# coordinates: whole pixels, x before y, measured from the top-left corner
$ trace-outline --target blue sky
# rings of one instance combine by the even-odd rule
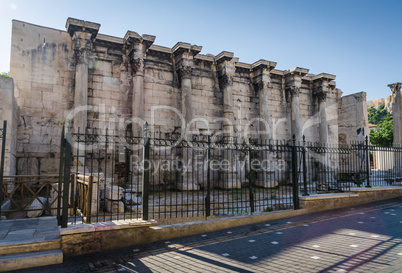
[[[336,75],[337,87],[343,91],[344,95],[364,91],[368,93],[368,100],[385,97],[391,94],[387,84],[402,80],[402,1],[395,0],[373,1],[368,0],[298,1],[289,0],[265,1],[227,1],[223,0],[185,1],[166,0],[162,1],[102,1],[70,0],[66,1],[42,0],[0,0],[0,72],[9,71],[9,65],[11,37],[11,20],[15,19],[35,24],[64,30],[67,17],[73,17],[101,24],[100,33],[121,37],[129,30],[143,34],[151,34],[156,36],[155,44],[171,47],[178,41],[187,42],[203,46],[202,53],[217,54],[224,50],[234,52],[241,62],[251,63],[260,59],[264,59],[277,62],[277,69],[289,69],[297,66],[310,69],[310,73],[317,74],[323,72]]]

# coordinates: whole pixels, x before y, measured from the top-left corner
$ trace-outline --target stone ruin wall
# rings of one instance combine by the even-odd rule
[[[342,97],[339,104],[339,123],[338,127],[339,133],[339,144],[347,144],[353,141],[365,141],[365,136],[369,135],[368,122],[368,115],[366,101],[366,94],[367,93],[363,92],[358,93]]]
[[[3,128],[3,121],[6,120],[7,124],[6,140],[4,164],[4,175],[15,175],[16,167],[16,161],[17,156],[16,152],[17,138],[17,122],[19,113],[18,108],[16,101],[14,97],[14,88],[13,79],[11,78],[0,77],[0,127]],[[2,139],[0,139],[0,154],[2,150]]]
[[[291,114],[293,96],[299,96],[299,126],[308,141],[320,141],[320,121],[319,109],[321,101],[318,94],[323,94],[327,107],[328,141],[338,142],[338,121],[340,126],[348,114],[343,114],[341,106],[338,114],[338,103],[342,102],[340,90],[335,87],[335,76],[323,73],[318,75],[309,74],[307,69],[298,68],[284,71],[275,69],[276,63],[262,60],[252,64],[241,63],[229,52],[223,52],[215,56],[208,54],[200,54],[201,47],[194,46],[184,43],[178,43],[173,49],[153,44],[152,37],[129,32],[122,38],[100,34],[96,32],[85,41],[92,44],[87,57],[88,70],[87,102],[95,108],[88,111],[83,118],[89,128],[98,128],[106,120],[110,128],[121,129],[126,125],[119,124],[118,119],[127,120],[138,114],[138,109],[143,108],[142,118],[151,124],[151,130],[166,133],[179,132],[181,127],[180,121],[174,112],[167,110],[158,110],[152,120],[152,106],[168,106],[173,107],[186,116],[182,109],[183,87],[185,76],[183,68],[190,62],[191,69],[191,100],[193,117],[201,117],[209,120],[209,129],[215,132],[223,129],[225,125],[222,120],[225,115],[225,90],[230,87],[232,94],[232,108],[235,131],[241,132],[249,121],[264,114],[271,122],[271,134],[266,139],[291,140],[293,122]],[[66,125],[68,115],[73,111],[77,97],[77,74],[79,63],[75,50],[75,28],[87,22],[73,19],[66,31],[57,30],[13,20],[10,76],[14,79],[15,98],[19,108],[16,151],[18,174],[49,174],[58,172],[59,145],[62,125]],[[134,84],[141,73],[135,62],[137,52],[133,47],[139,40],[150,41],[145,47],[143,58],[143,105],[137,101]],[[207,128],[205,122],[197,121],[194,127],[204,132]],[[252,122],[251,131],[258,131],[258,122]],[[190,56],[185,56],[185,50],[191,52]],[[262,94],[267,94],[267,98],[261,98]],[[103,115],[112,119],[103,119]],[[77,130],[78,121],[73,130]],[[354,133],[347,139],[353,139]],[[107,111],[105,115],[98,112]],[[262,112],[262,108],[269,110]]]

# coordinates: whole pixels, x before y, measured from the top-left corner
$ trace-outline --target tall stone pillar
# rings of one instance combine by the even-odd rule
[[[301,141],[302,133],[302,127],[300,113],[300,107],[299,96],[301,91],[302,83],[302,77],[306,75],[309,70],[307,69],[297,67],[288,71],[286,75],[285,74],[286,80],[286,89],[289,93],[291,100],[291,134],[296,136],[296,141]]]
[[[75,64],[75,78],[74,103],[73,132],[85,133],[87,127],[88,97],[88,71],[90,64],[90,62],[96,58],[92,50],[93,43],[100,27],[100,24],[95,23],[71,18],[68,18],[66,24],[66,28],[72,39],[76,63]],[[79,147],[79,155],[77,164],[81,167],[85,167],[85,147]]]
[[[70,18],[68,18],[66,24],[66,28],[72,39],[76,59],[75,78],[74,108],[73,131],[77,132],[79,127],[81,132],[85,132],[87,125],[87,110],[86,108],[88,104],[88,72],[89,64],[92,58],[92,46],[101,25],[96,23]]]
[[[145,111],[144,104],[145,106],[144,85],[145,65],[146,53],[148,49],[153,43],[155,39],[155,36],[147,35],[139,35],[138,33],[131,31],[127,31],[124,38],[124,42],[131,67],[132,75],[132,119],[131,121],[133,136],[143,136],[143,126],[145,123]],[[131,160],[131,164],[130,168],[132,172],[132,181],[126,181],[126,188],[135,190],[138,192],[142,192],[142,173],[140,169],[131,169],[135,166],[138,166],[143,157],[142,150],[137,150],[138,147],[133,147],[133,157]]]
[[[173,53],[175,57],[175,62],[179,77],[180,82],[181,94],[182,134],[187,140],[191,140],[192,132],[194,128],[193,123],[192,94],[192,72],[194,65],[194,56],[198,54],[201,51],[202,47],[180,42],[173,47]],[[197,181],[197,175],[193,172],[195,164],[195,157],[194,159],[195,152],[190,144],[188,147],[183,147],[183,159],[184,169],[182,175],[182,182],[177,185],[178,189],[183,190],[199,190],[200,187]]]
[[[269,95],[272,91],[272,87],[270,71],[275,68],[276,64],[275,62],[271,62],[264,60],[260,60],[252,64],[253,75],[253,79],[255,88],[259,95],[259,139],[262,144],[267,144],[273,135],[270,116],[270,112],[271,111],[269,104]],[[279,184],[275,179],[275,171],[274,169],[270,171],[263,171],[259,173],[255,184],[262,187],[269,188],[275,187]],[[272,157],[272,153],[266,151],[262,151],[259,153],[266,153],[258,155],[260,159],[270,162],[274,162],[276,160]],[[263,166],[267,169],[272,169],[265,166]]]
[[[270,71],[275,68],[276,64],[277,63],[264,60],[260,60],[252,64],[252,66],[254,77],[253,81],[256,89],[259,95],[259,120],[260,118],[259,127],[259,134],[260,140],[264,143],[270,139],[272,135],[271,129],[271,125],[269,103],[269,94],[272,89],[272,85],[271,80]]]
[[[313,95],[317,97],[318,101],[319,117],[319,142],[324,144],[328,143],[329,137],[329,119],[331,114],[328,108],[327,101],[329,96],[330,88],[329,83],[335,79],[335,75],[332,75],[324,73],[321,73],[313,77]]]
[[[214,58],[218,66],[218,72],[219,82],[220,88],[223,93],[223,119],[224,117],[223,126],[224,136],[230,138],[234,136],[234,113],[233,90],[233,81],[235,74],[235,64],[238,58],[233,58],[234,53],[223,51]]]
[[[391,102],[392,106],[393,122],[393,141],[394,145],[399,146],[402,144],[402,121],[401,123],[402,107],[401,96],[400,91],[401,87],[401,83],[397,82],[397,83],[390,84],[389,83],[388,88],[389,86],[392,92]]]
[[[144,107],[145,103],[144,90],[144,83],[145,65],[146,53],[148,49],[153,43],[155,40],[155,36],[149,35],[144,35],[140,36],[138,33],[131,31],[127,31],[124,40],[125,44],[128,49],[128,53],[130,57],[130,61],[132,68],[132,74],[133,72],[132,81],[133,92],[132,101],[132,128],[134,136],[141,136],[143,132],[142,131],[143,124],[145,123],[145,111]]]
[[[235,139],[235,126],[233,92],[233,82],[236,70],[235,65],[238,59],[233,57],[234,53],[223,51],[214,58],[217,64],[220,90],[223,92],[223,134],[227,143],[232,143]],[[226,169],[221,171],[221,179],[219,185],[220,188],[228,189],[241,188],[241,179],[238,175],[238,170],[241,164],[239,156],[235,151],[229,150],[225,154],[228,165]]]
[[[318,103],[319,125],[319,142],[324,148],[328,144],[329,136],[328,128],[329,128],[327,100],[329,99],[329,83],[333,78],[334,80],[336,76],[323,73],[316,75],[313,79],[313,95],[317,97]],[[338,190],[338,183],[335,178],[337,175],[337,168],[339,164],[337,155],[333,154],[323,153],[324,158],[318,162],[319,166],[319,171],[317,176],[318,188],[322,190]]]

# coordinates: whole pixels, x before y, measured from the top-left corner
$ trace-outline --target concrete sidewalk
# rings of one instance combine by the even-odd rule
[[[57,226],[57,222],[56,217],[42,217],[40,218],[29,218],[10,220],[2,220],[0,226],[0,246],[15,243],[28,243],[59,239],[59,227]]]
[[[402,199],[393,199],[349,208],[311,214],[235,228],[146,245],[76,257],[68,257],[63,264],[32,269],[19,272],[169,272],[402,272]]]

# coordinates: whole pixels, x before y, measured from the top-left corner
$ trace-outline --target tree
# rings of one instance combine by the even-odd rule
[[[378,110],[373,107],[369,108],[368,111],[368,122],[371,124],[379,124],[383,122],[384,121],[388,121],[392,119],[392,114],[388,112],[385,108],[385,104],[378,106]]]
[[[393,145],[393,120],[391,119],[392,120],[384,121],[380,124],[379,124],[375,130],[370,131],[370,143],[375,146],[389,147]]]
[[[9,72],[0,72],[0,77],[9,77]]]

